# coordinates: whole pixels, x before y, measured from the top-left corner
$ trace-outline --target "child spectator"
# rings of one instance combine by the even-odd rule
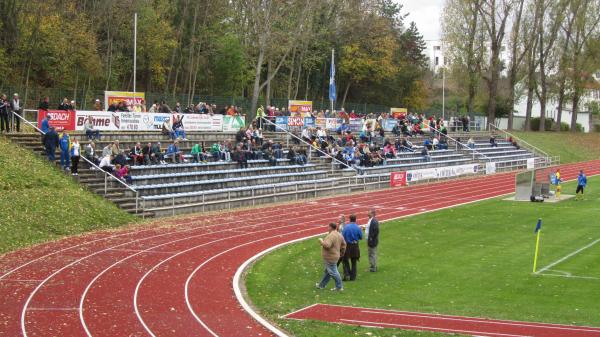
[[[63,131],[62,135],[60,138],[59,144],[61,152],[60,163],[61,163],[61,167],[65,170],[69,170],[70,168],[70,153],[71,145],[70,136],[69,136],[67,131]]]

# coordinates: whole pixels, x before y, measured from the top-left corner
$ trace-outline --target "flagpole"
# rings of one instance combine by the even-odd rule
[[[133,45],[134,43],[133,64],[133,92],[136,92],[136,82],[137,62],[137,13],[136,11],[134,14],[134,38]]]
[[[537,267],[537,263],[539,250],[539,246],[541,230],[541,219],[538,219],[538,223],[536,227],[536,234],[537,232],[536,239],[536,243],[534,256],[533,269],[533,273],[536,273]]]

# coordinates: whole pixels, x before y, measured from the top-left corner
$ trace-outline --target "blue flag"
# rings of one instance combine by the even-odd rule
[[[332,56],[330,73],[329,94],[329,98],[332,102],[336,101],[336,95],[335,74],[335,65],[334,56],[334,52],[332,49]]]
[[[539,218],[534,232],[535,233],[536,233],[541,230],[542,222],[541,218],[540,220]]]

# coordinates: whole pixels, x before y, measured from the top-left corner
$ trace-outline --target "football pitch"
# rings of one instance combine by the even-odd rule
[[[315,238],[277,250],[257,262],[247,276],[248,295],[261,313],[284,329],[297,336],[440,336],[436,333],[367,328],[311,321],[287,320],[280,317],[296,310],[318,303],[501,319],[594,326],[600,326],[599,306],[600,297],[600,197],[600,177],[591,177],[584,201],[572,199],[553,204],[507,201],[499,198],[383,223],[381,227],[379,251],[379,271],[369,274],[365,242],[361,243],[362,254],[357,281],[344,283],[345,291],[341,293],[314,289],[322,274],[321,250]],[[539,217],[543,222],[537,274],[532,272],[535,239],[534,228]],[[563,194],[574,194],[575,184],[571,182],[563,185]],[[324,219],[324,224],[334,219]]]

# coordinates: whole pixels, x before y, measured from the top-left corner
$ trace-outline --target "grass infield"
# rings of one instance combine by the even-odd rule
[[[379,252],[379,272],[369,274],[365,243],[361,242],[362,255],[357,282],[345,282],[343,294],[313,288],[322,275],[320,249],[316,238],[282,248],[258,261],[249,272],[246,281],[249,297],[261,313],[284,329],[297,336],[438,336],[442,334],[413,332],[393,329],[369,329],[318,322],[285,320],[278,317],[317,302],[387,309],[553,323],[600,326],[598,307],[600,300],[600,243],[584,250],[540,275],[531,274],[535,241],[534,229],[538,216],[543,219],[538,270],[600,238],[600,177],[589,178],[585,201],[571,199],[554,204],[505,201],[499,198],[384,223],[381,228]],[[575,183],[566,183],[563,188],[563,194],[574,194]],[[567,274],[589,278],[563,277]],[[323,219],[326,224],[330,219]]]

